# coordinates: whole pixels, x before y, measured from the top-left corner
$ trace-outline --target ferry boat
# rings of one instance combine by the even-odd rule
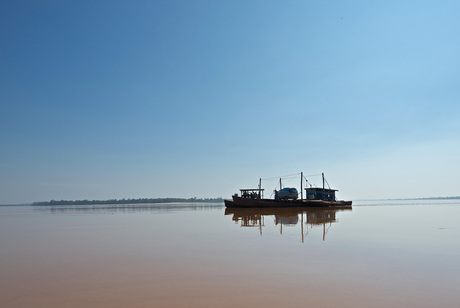
[[[281,178],[280,179],[280,191],[274,190],[274,199],[267,199],[263,198],[264,189],[261,188],[261,179],[259,179],[259,187],[250,189],[240,189],[240,195],[236,194],[232,196],[232,200],[224,200],[226,208],[263,208],[296,207],[317,207],[326,208],[330,207],[343,208],[351,208],[352,204],[352,201],[337,200],[335,194],[338,190],[325,187],[325,180],[324,173],[321,174],[323,183],[322,187],[311,187],[305,188],[305,198],[303,198],[303,172],[301,172],[301,189],[300,187],[301,195],[299,200],[297,189],[290,187],[282,187]]]

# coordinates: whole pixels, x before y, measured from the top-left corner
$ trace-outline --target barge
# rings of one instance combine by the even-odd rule
[[[329,188],[325,188],[325,182],[324,173],[322,173],[322,187],[311,187],[303,189],[303,182],[304,180],[303,173],[300,173],[301,177],[301,189],[300,200],[298,197],[297,189],[288,187],[283,188],[280,178],[280,191],[274,190],[274,199],[267,199],[263,198],[264,189],[261,188],[261,179],[259,179],[259,187],[251,189],[240,189],[240,195],[236,194],[232,196],[232,200],[224,200],[226,208],[274,208],[297,207],[305,207],[328,208],[332,207],[337,208],[351,208],[352,204],[352,201],[337,200],[335,194],[337,190]],[[303,191],[304,189],[307,197],[303,198]]]

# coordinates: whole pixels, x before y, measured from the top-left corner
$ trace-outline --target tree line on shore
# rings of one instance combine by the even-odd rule
[[[121,199],[99,200],[51,200],[49,201],[35,202],[31,204],[35,206],[52,205],[91,205],[114,204],[129,204],[152,203],[168,203],[185,202],[189,202],[196,203],[194,202],[205,203],[218,203],[223,202],[223,198],[199,198],[193,197],[195,198],[149,198],[127,199]]]

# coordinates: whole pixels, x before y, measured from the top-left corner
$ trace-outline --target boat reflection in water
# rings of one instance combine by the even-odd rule
[[[279,227],[281,235],[283,232],[283,226],[294,226],[300,223],[301,240],[303,244],[305,235],[308,235],[308,227],[312,228],[316,226],[323,226],[323,242],[327,233],[332,224],[337,222],[336,213],[340,211],[351,211],[351,206],[348,208],[292,208],[226,208],[225,215],[233,215],[232,220],[244,227],[255,227],[259,228],[260,235],[262,235],[262,230],[265,225],[265,219],[274,218],[274,224]],[[304,224],[306,227],[304,232]]]

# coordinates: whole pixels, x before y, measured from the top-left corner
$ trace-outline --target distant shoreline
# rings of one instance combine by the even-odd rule
[[[128,204],[145,204],[158,203],[162,204],[181,203],[223,203],[223,198],[140,198],[138,199],[121,199],[99,200],[54,200],[48,201],[34,202],[30,205],[35,206],[43,206],[66,205],[101,205]]]
[[[460,196],[454,196],[450,197],[435,197],[415,198],[389,198],[369,199],[353,199],[353,201],[403,201],[408,200],[406,201],[415,200],[459,200],[460,198]]]
[[[94,200],[55,200],[38,202],[17,204],[0,204],[0,206],[42,206],[65,205],[105,205],[112,204],[110,205],[119,204],[121,205],[126,204],[150,204],[154,203],[161,204],[186,203],[223,203],[225,199],[218,197],[220,198],[151,198],[129,199]],[[414,198],[396,198],[374,199],[356,199],[353,201],[376,201],[380,200],[384,201],[386,200],[390,201],[417,200],[459,200],[460,196],[451,196],[449,197],[436,197]]]

